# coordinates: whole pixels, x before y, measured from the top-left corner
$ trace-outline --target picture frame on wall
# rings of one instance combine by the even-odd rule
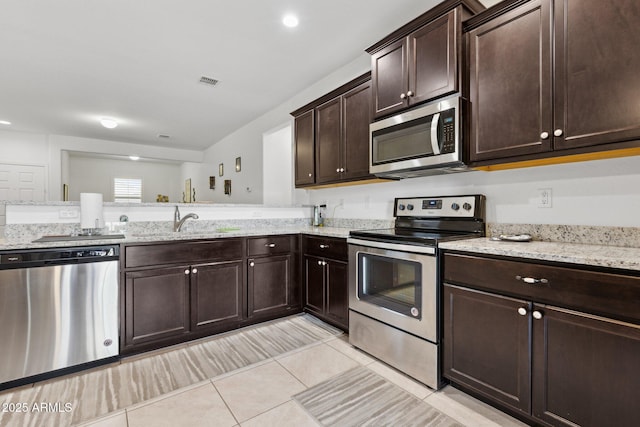
[[[183,194],[183,202],[186,203],[191,203],[192,201],[192,193],[191,180],[190,178],[185,181],[185,191]]]

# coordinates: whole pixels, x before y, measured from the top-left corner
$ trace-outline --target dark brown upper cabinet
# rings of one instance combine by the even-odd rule
[[[295,118],[294,123],[295,168],[295,186],[301,186],[315,184],[315,166],[314,133],[314,110],[311,109],[298,114]]]
[[[640,56],[633,53],[640,44],[640,33],[636,30],[640,19],[640,8],[635,0],[617,0],[606,2],[591,0],[551,0],[519,1],[509,0],[468,21],[465,28],[469,47],[469,76],[471,111],[470,158],[474,165],[487,165],[598,151],[638,147],[640,136],[637,102],[640,97]]]
[[[316,144],[317,174],[316,183],[327,183],[369,177],[369,159],[368,152],[370,115],[371,85],[368,80],[346,93],[316,108]]]
[[[372,56],[372,113],[375,118],[380,118],[435,98],[460,90],[462,53],[462,20],[468,18],[475,12],[481,11],[485,8],[477,2],[458,1],[445,1],[367,50]]]
[[[297,187],[353,181],[371,178],[369,171],[369,158],[368,154],[371,95],[370,73],[366,73],[307,105],[291,113],[295,118],[295,183]]]

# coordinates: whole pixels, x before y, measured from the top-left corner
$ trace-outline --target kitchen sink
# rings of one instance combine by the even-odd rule
[[[33,240],[33,243],[47,242],[70,241],[100,240],[113,239],[123,239],[126,237],[122,234],[108,234],[106,235],[53,235],[43,236],[39,239]]]

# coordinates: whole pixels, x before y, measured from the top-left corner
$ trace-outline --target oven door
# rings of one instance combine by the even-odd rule
[[[376,242],[349,238],[349,308],[354,311],[433,342],[437,342],[437,311],[436,266],[435,249],[431,247]]]

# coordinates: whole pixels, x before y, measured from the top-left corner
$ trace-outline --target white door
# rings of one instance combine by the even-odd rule
[[[5,200],[14,201],[18,200],[31,201],[45,201],[45,166],[40,166],[5,164],[0,164],[0,200]]]

